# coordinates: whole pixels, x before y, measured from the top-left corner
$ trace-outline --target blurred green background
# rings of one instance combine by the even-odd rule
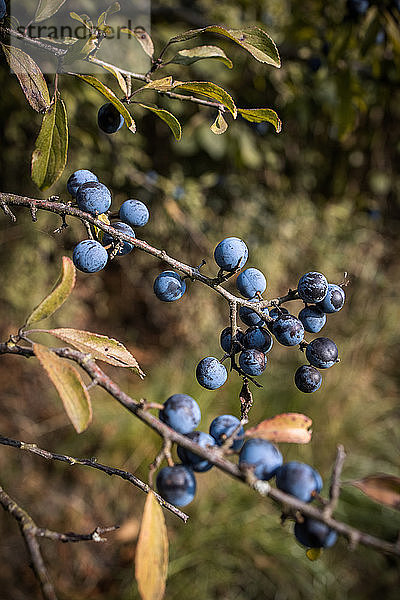
[[[222,137],[210,132],[214,111],[175,101],[159,100],[184,123],[183,141],[175,142],[165,124],[135,110],[138,131],[134,136],[125,128],[112,137],[97,130],[96,114],[104,99],[94,90],[65,76],[59,85],[69,113],[71,139],[67,170],[51,191],[66,199],[65,182],[74,169],[89,168],[112,190],[116,209],[126,198],[137,197],[149,205],[152,220],[137,236],[194,266],[206,259],[205,273],[214,275],[213,248],[228,234],[244,238],[250,250],[249,266],[258,266],[268,277],[268,299],[287,292],[307,270],[323,271],[331,282],[340,282],[348,271],[347,304],[339,314],[330,316],[323,333],[337,341],[342,362],[324,374],[322,389],[309,396],[295,389],[293,373],[304,360],[300,352],[275,345],[251,414],[251,424],[280,412],[302,411],[313,419],[313,441],[305,447],[281,445],[284,458],[307,461],[322,473],[326,492],[337,443],[343,443],[348,454],[342,479],[348,480],[379,472],[399,474],[399,251],[400,15],[396,2],[371,2],[365,15],[351,14],[345,1],[221,0],[152,1],[152,33],[157,49],[171,36],[190,28],[216,23],[234,27],[255,24],[267,30],[278,45],[283,62],[280,70],[257,63],[235,45],[210,35],[201,42],[221,45],[234,63],[233,70],[209,60],[172,71],[179,79],[210,79],[228,89],[240,107],[272,107],[284,122],[279,136],[268,125],[236,120]],[[167,514],[170,542],[170,566],[166,598],[188,600],[304,600],[311,597],[344,600],[398,598],[399,562],[361,547],[350,552],[344,539],[313,563],[293,538],[291,522],[281,527],[278,508],[215,470],[198,477],[197,499],[186,509],[191,518],[186,526]],[[166,266],[137,250],[90,277],[79,273],[75,292],[63,309],[43,325],[88,329],[120,339],[138,359],[147,376],[144,381],[116,369],[105,368],[131,396],[161,403],[174,392],[187,392],[197,399],[202,409],[202,430],[220,413],[239,413],[240,378],[232,374],[226,386],[212,393],[201,388],[194,379],[195,364],[206,355],[220,355],[219,332],[228,325],[229,307],[215,294],[192,282],[184,298],[170,307],[156,300],[151,289],[155,276]],[[122,525],[106,544],[59,545],[45,540],[42,548],[60,599],[138,599],[133,577],[133,561],[144,496],[127,483],[81,467],[68,467],[4,447],[0,448],[1,484],[42,525],[56,530],[86,532],[98,525]],[[78,437],[68,422],[57,394],[36,362],[3,356],[0,363],[2,433],[60,453],[96,457],[99,461],[132,471],[144,480],[160,444],[160,439],[99,390],[92,390],[94,415],[92,427]],[[14,333],[57,278],[61,261],[87,233],[74,221],[62,235],[52,235],[60,220],[42,212],[34,225],[27,210],[19,210],[16,225],[0,218],[0,280],[1,340]],[[1,190],[41,198],[30,179],[30,156],[40,124],[2,60],[0,110]],[[0,521],[0,598],[18,600],[40,597],[16,523],[4,513]],[[352,487],[344,487],[336,517],[394,542],[400,525],[399,513],[372,502]]]

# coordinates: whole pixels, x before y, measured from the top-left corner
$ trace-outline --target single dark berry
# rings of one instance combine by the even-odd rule
[[[67,190],[75,199],[79,187],[85,183],[92,182],[98,182],[97,176],[89,170],[82,169],[74,172],[69,178],[67,182]]]
[[[298,283],[298,294],[303,301],[309,303],[314,303],[322,301],[326,296],[328,289],[328,283],[325,276],[321,273],[317,272],[309,272],[301,277]]]
[[[2,20],[5,16],[7,11],[7,7],[5,1],[6,0],[0,0],[0,20]]]
[[[282,465],[276,472],[276,482],[277,488],[299,499],[304,502],[311,502],[315,494],[320,492],[322,485],[322,479],[317,471],[307,464],[295,461],[291,461]]]
[[[281,316],[285,314],[289,314],[289,311],[284,307],[280,307],[278,308],[277,307],[270,309],[269,314],[269,316],[274,320],[272,321],[267,321],[266,325],[268,329],[272,334],[273,332],[273,328],[276,320]]]
[[[255,268],[248,268],[239,274],[236,281],[237,288],[242,295],[249,299],[253,298],[256,294],[261,293],[261,294],[265,291],[267,283],[266,284],[266,279],[262,272]]]
[[[227,327],[221,332],[220,339],[220,344],[222,348],[226,353],[231,354],[231,344],[232,340],[231,331],[231,327]],[[237,330],[236,335],[236,340],[233,346],[232,350],[234,354],[240,352],[242,348],[242,344],[243,334],[240,330]]]
[[[268,480],[272,478],[282,464],[283,460],[281,453],[274,445],[266,440],[259,438],[254,438],[245,442],[239,454],[239,467],[254,467],[254,474],[257,479]]]
[[[267,365],[267,358],[263,352],[256,349],[249,349],[242,352],[239,356],[239,365],[241,369],[246,375],[253,376],[257,376],[261,375],[264,371]]]
[[[177,465],[173,466],[167,466],[160,470],[156,479],[156,485],[159,493],[166,501],[178,506],[185,506],[193,500],[196,490],[196,481],[192,469],[183,465]]]
[[[318,306],[323,312],[328,314],[338,312],[343,307],[345,300],[345,293],[343,289],[339,286],[335,284],[328,284],[328,291],[323,301],[319,302]]]
[[[189,450],[179,445],[177,449],[178,456],[184,465],[191,467],[195,472],[206,472],[212,468],[213,464]],[[212,436],[206,433],[199,431],[193,431],[185,436],[203,448],[207,448],[207,446],[216,446],[216,441]]]
[[[79,209],[85,212],[87,212],[96,216],[104,213],[110,208],[112,198],[109,189],[102,183],[92,181],[83,184],[79,187],[76,195],[76,199]]]
[[[173,271],[165,271],[160,274],[156,278],[153,286],[154,292],[158,299],[165,302],[172,302],[181,298],[186,290],[186,284],[179,274]]]
[[[240,425],[240,420],[236,417],[232,415],[220,415],[213,420],[210,426],[209,433],[215,440],[217,444],[221,446],[225,441],[229,437],[237,430],[237,440],[236,438],[229,447],[237,452],[243,446],[244,440],[242,439],[244,435],[244,431],[243,427],[238,428]]]
[[[293,346],[298,344],[304,339],[304,327],[300,320],[289,314],[284,314],[277,318],[273,323],[273,327],[272,331],[279,343],[286,346]]]
[[[326,322],[326,316],[324,312],[317,306],[312,305],[306,307],[301,310],[298,316],[299,319],[302,323],[305,330],[310,333],[318,333],[322,329]]]
[[[117,132],[122,126],[124,122],[124,118],[115,106],[111,103],[106,103],[100,107],[97,118],[99,127],[104,133],[111,134]]]
[[[207,389],[214,390],[222,386],[226,382],[228,374],[225,366],[215,357],[206,357],[199,362],[196,368],[196,376],[198,383]]]
[[[248,249],[244,241],[236,237],[228,237],[221,241],[216,247],[214,251],[214,257],[217,264],[220,268],[226,271],[232,271],[243,267],[247,261],[248,255]]]
[[[147,224],[149,217],[149,213],[148,209],[144,203],[139,200],[133,199],[129,199],[124,202],[121,206],[119,212],[119,216],[122,221],[128,224],[133,227],[141,227]]]
[[[179,433],[186,434],[194,431],[199,424],[201,419],[201,412],[198,404],[192,397],[186,394],[174,394],[168,398],[164,404],[164,408],[159,411],[159,418],[170,427]]]
[[[273,340],[271,335],[265,328],[256,326],[248,329],[243,336],[242,343],[245,349],[256,349],[264,353],[268,353],[271,349],[273,345]]]
[[[305,393],[311,393],[317,391],[320,387],[322,383],[322,377],[319,371],[315,367],[308,365],[301,365],[297,370],[295,374],[295,384],[299,390]]]
[[[303,517],[303,523],[295,523],[294,533],[297,540],[304,546],[311,548],[327,548],[333,546],[337,540],[337,533],[326,525],[326,524],[309,517]]]
[[[85,273],[93,273],[102,270],[108,262],[108,254],[104,247],[97,241],[88,239],[89,240],[84,240],[77,244],[73,252],[73,262],[76,268]]]
[[[321,337],[315,339],[306,346],[306,357],[312,366],[322,369],[329,368],[337,362],[338,358],[338,350],[336,344],[328,338]]]

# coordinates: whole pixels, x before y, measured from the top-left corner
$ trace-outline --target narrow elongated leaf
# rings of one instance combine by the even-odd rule
[[[298,413],[284,413],[263,421],[257,425],[247,430],[245,434],[248,437],[259,437],[274,442],[280,442],[299,443],[303,444],[308,443],[311,439],[312,433],[311,429],[312,421],[309,417]]]
[[[56,98],[49,112],[44,115],[41,129],[35,144],[35,148],[32,156],[31,175],[34,182],[41,190],[45,190],[55,183],[61,175],[65,167],[67,159],[68,143],[68,130],[67,115],[64,103],[61,98]]]
[[[216,33],[228,38],[238,44],[250,53],[258,62],[266,63],[279,68],[281,64],[279,54],[276,45],[270,36],[264,31],[256,27],[249,27],[241,29],[228,29],[221,26],[213,25],[201,29],[191,30],[178,35],[170,39],[168,45],[192,39],[204,33]]]
[[[154,45],[152,40],[150,36],[143,27],[137,27],[133,30],[126,27],[122,27],[119,31],[122,33],[125,33],[134,37],[140,44],[145,53],[151,58],[153,57],[154,53]]]
[[[277,133],[281,133],[282,123],[278,116],[276,112],[271,109],[263,108],[256,108],[250,109],[238,108],[237,110],[242,117],[251,122],[259,123],[264,122],[268,122],[272,124],[275,128]]]
[[[75,267],[71,259],[64,256],[62,259],[62,269],[59,280],[51,293],[36,307],[28,318],[25,326],[28,326],[40,321],[50,316],[63,305],[71,293],[74,287],[76,278],[76,272]]]
[[[117,109],[123,117],[127,126],[129,130],[135,133],[136,129],[136,125],[132,117],[129,112],[126,108],[124,104],[120,101],[111,89],[106,86],[96,78],[90,75],[73,74],[77,77],[81,79],[87,83],[91,85],[105,96]]]
[[[126,80],[120,72],[112,66],[107,64],[108,65],[102,64],[101,67],[108,71],[116,78],[123,93],[124,93],[126,97],[128,93]]]
[[[161,508],[153,492],[150,491],[147,496],[136,550],[135,561],[135,575],[140,595],[143,600],[160,600],[164,597],[168,565],[168,536],[164,516]]]
[[[221,87],[209,81],[204,82],[196,81],[186,82],[176,81],[173,85],[173,89],[179,88],[178,89],[205,96],[216,101],[226,107],[230,111],[235,119],[237,115],[237,110],[234,102],[231,96]]]
[[[200,60],[207,59],[217,59],[224,63],[228,68],[232,68],[233,64],[222,49],[216,46],[199,46],[194,48],[181,50],[168,62],[170,63],[186,65],[190,65]]]
[[[14,71],[18,79],[22,89],[29,103],[35,111],[43,113],[50,108],[50,97],[46,81],[41,70],[32,58],[27,54],[18,48],[0,43],[10,68]]]
[[[211,131],[217,135],[222,134],[227,130],[228,126],[228,125],[223,116],[222,112],[219,111],[217,116],[214,122],[211,126]]]
[[[88,36],[77,40],[75,43],[69,46],[67,51],[62,59],[64,65],[71,64],[78,60],[84,60],[96,49],[97,45],[97,37],[94,35],[88,35]]]
[[[173,79],[171,76],[167,76],[167,77],[152,81],[147,84],[140,89],[152,89],[158,91],[168,91],[172,89],[173,85]]]
[[[160,118],[167,123],[174,135],[176,140],[180,140],[182,133],[181,126],[179,122],[173,114],[166,110],[158,108],[143,104],[138,104],[142,107],[149,110],[155,114]]]
[[[103,335],[86,331],[67,328],[57,328],[59,329],[46,330],[46,332],[70,344],[82,352],[90,354],[92,358],[101,360],[115,366],[135,369],[141,378],[145,376],[138,363],[131,353],[118,341]]]
[[[60,7],[64,4],[66,0],[39,0],[39,2],[34,18],[33,22],[40,22],[45,20],[57,13]]]
[[[36,356],[39,360],[41,365],[46,371],[50,379],[56,388],[61,398],[68,416],[77,432],[80,433],[86,430],[92,418],[92,411],[90,398],[83,381],[79,373],[71,363],[66,359],[59,358],[56,354],[44,346],[38,344],[34,344],[33,349]]]
[[[350,482],[351,484],[359,489],[369,497],[375,501],[395,509],[400,510],[400,478],[394,476],[383,474],[375,474],[362,479]]]

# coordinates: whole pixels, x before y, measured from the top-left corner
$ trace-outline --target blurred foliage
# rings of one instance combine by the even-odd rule
[[[344,481],[377,472],[398,474],[400,441],[398,392],[399,318],[399,109],[399,11],[396,2],[371,2],[365,15],[350,14],[346,1],[221,0],[164,0],[152,3],[154,43],[159,47],[171,36],[189,28],[218,23],[232,27],[254,24],[266,29],[277,43],[283,60],[280,71],[260,65],[224,39],[220,44],[234,63],[233,70],[213,61],[214,78],[236,97],[239,106],[271,106],[284,122],[279,136],[269,126],[236,120],[224,135],[216,136],[209,129],[215,117],[214,111],[177,102],[173,109],[185,124],[181,142],[175,142],[166,125],[142,111],[135,136],[123,130],[111,137],[97,130],[96,113],[103,100],[95,90],[62,76],[60,86],[69,113],[71,136],[68,165],[62,180],[51,192],[65,197],[65,180],[76,168],[90,168],[113,190],[115,208],[129,197],[138,197],[149,205],[152,220],[137,235],[192,265],[206,259],[205,273],[215,273],[212,255],[215,245],[228,234],[245,238],[250,250],[249,266],[257,266],[268,276],[268,298],[283,294],[310,268],[324,272],[330,281],[341,282],[345,270],[350,276],[345,309],[329,318],[324,332],[338,343],[342,362],[324,374],[322,389],[310,397],[298,392],[291,379],[303,355],[275,344],[251,415],[252,423],[282,411],[300,411],[314,419],[313,441],[306,447],[282,445],[285,459],[302,459],[319,469],[327,485],[337,442],[343,443],[347,452]],[[199,489],[186,526],[168,517],[172,553],[166,599],[304,600],[313,596],[330,600],[397,599],[399,579],[397,561],[362,548],[350,553],[343,539],[313,564],[292,537],[292,524],[279,525],[279,511],[244,487],[214,471],[198,477]],[[204,431],[216,414],[238,411],[239,378],[233,374],[226,386],[213,393],[200,388],[194,378],[194,367],[203,356],[220,355],[219,334],[228,321],[228,306],[203,286],[189,283],[186,296],[172,306],[155,301],[151,285],[163,266],[144,253],[134,252],[91,277],[80,274],[73,298],[48,322],[53,326],[73,326],[111,335],[126,344],[149,376],[145,379],[112,373],[130,395],[161,403],[175,391],[192,394],[201,404]],[[89,531],[97,525],[122,524],[121,530],[104,545],[56,545],[45,541],[44,552],[61,598],[130,599],[139,597],[132,587],[134,549],[144,497],[125,483],[82,468],[55,464],[3,447],[0,453],[2,484],[42,525],[61,530]],[[94,392],[94,424],[78,437],[64,415],[59,400],[34,362],[5,356],[0,363],[3,408],[0,419],[2,433],[60,452],[97,457],[100,461],[125,468],[146,479],[148,467],[161,443],[157,436],[125,413],[101,391]],[[87,234],[74,222],[61,236],[52,236],[59,219],[43,213],[35,225],[21,209],[16,226],[1,218],[0,286],[1,339],[14,332],[56,279],[61,257]],[[0,99],[1,190],[37,196],[29,177],[29,158],[41,119],[28,108],[17,82],[2,68],[0,75],[3,92]],[[3,597],[19,599],[38,597],[37,584],[28,569],[16,525],[7,516],[2,517],[1,580]],[[355,489],[345,487],[336,515],[356,526],[394,541],[400,525],[398,513],[374,503]],[[188,79],[210,74],[211,67],[204,62],[188,66]]]

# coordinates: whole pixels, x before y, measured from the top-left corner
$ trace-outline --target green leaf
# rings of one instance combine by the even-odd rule
[[[67,115],[64,103],[61,98],[55,97],[54,102],[49,112],[44,115],[41,128],[35,144],[35,148],[32,155],[31,173],[32,179],[39,189],[44,190],[48,188],[56,182],[61,175],[66,165],[68,146],[68,130]]]
[[[104,233],[103,230],[102,230],[95,226],[93,226],[94,232],[97,240],[101,242],[103,238]],[[109,225],[111,224],[107,214],[103,213],[99,215],[98,214],[97,219],[106,224]]]
[[[141,378],[145,376],[138,363],[129,351],[119,341],[100,334],[80,330],[65,328],[56,328],[58,329],[46,330],[46,332],[65,342],[70,344],[82,352],[90,354],[92,358],[101,360],[111,365],[116,366],[135,369]]]
[[[173,114],[166,110],[139,103],[139,106],[151,111],[167,123],[174,135],[177,140],[181,140],[182,131],[181,126],[179,122]]]
[[[203,28],[188,31],[173,37],[169,40],[168,45],[179,42],[186,41],[204,33],[216,33],[228,38],[238,44],[250,53],[258,62],[266,63],[279,68],[281,65],[279,54],[276,45],[270,36],[264,31],[256,27],[249,27],[241,29],[228,29],[221,26],[214,25]]]
[[[128,93],[126,81],[122,74],[115,68],[111,65],[108,65],[102,64],[99,66],[101,66],[106,70],[110,72],[116,78],[123,93],[124,93],[126,97]]]
[[[137,27],[133,30],[126,27],[122,27],[119,31],[133,36],[140,44],[145,53],[152,59],[154,52],[154,45],[152,40],[150,36],[143,27]]]
[[[105,96],[117,109],[123,117],[128,128],[134,134],[136,130],[136,125],[132,117],[129,112],[121,101],[117,97],[111,89],[106,86],[96,78],[91,75],[87,75],[73,74],[77,77],[81,79],[87,83],[91,85]]]
[[[211,131],[215,134],[219,135],[224,133],[227,130],[228,126],[227,122],[225,120],[221,111],[219,111],[217,116],[214,122],[211,126]]]
[[[400,510],[400,478],[398,477],[384,474],[378,474],[365,477],[364,479],[348,482],[352,485],[358,488],[369,497],[375,501],[395,509]]]
[[[90,397],[79,373],[66,359],[59,358],[56,354],[44,346],[39,344],[33,344],[33,350],[41,365],[46,371],[50,379],[56,388],[60,396],[67,414],[76,431],[80,433],[86,430],[92,418],[92,411]]]
[[[173,87],[173,80],[172,76],[169,76],[156,80],[150,82],[141,88],[141,90],[148,89],[152,89],[156,91],[170,91]]]
[[[106,22],[107,17],[120,11],[121,8],[119,2],[115,2],[105,10],[99,17],[97,23],[97,27],[101,26],[102,25]]]
[[[43,113],[49,109],[50,105],[50,96],[46,82],[42,72],[33,59],[27,54],[18,48],[0,43],[10,68],[15,72],[22,89],[31,107],[38,112]]]
[[[272,124],[275,128],[277,133],[281,133],[282,123],[278,116],[276,112],[271,109],[263,108],[246,109],[242,108],[237,108],[238,111],[242,117],[249,121],[258,123],[263,122],[268,122]]]
[[[173,89],[178,88],[182,90],[197,94],[203,95],[216,101],[226,107],[232,114],[235,119],[237,115],[237,110],[234,102],[231,96],[221,87],[211,82],[197,82],[199,81],[184,82],[176,81],[173,85]]]
[[[232,68],[233,64],[222,49],[216,46],[200,46],[193,48],[180,50],[168,63],[180,64],[185,65],[190,65],[202,59],[217,59],[224,63],[228,68]]]
[[[283,442],[305,444],[311,440],[312,432],[311,428],[312,424],[312,420],[308,417],[302,414],[296,413],[284,413],[265,420],[253,427],[246,430],[245,437],[253,437],[265,439],[277,443]]]
[[[89,16],[85,14],[83,15],[78,15],[78,14],[74,12],[69,12],[71,18],[78,21],[82,24],[88,29],[92,29],[93,28],[93,24]]]
[[[149,491],[146,501],[137,545],[135,559],[135,577],[137,582],[140,595],[143,600],[160,600],[164,597],[168,566],[168,536],[164,516],[160,505],[152,491]]]
[[[73,44],[68,46],[68,50],[62,58],[63,65],[71,64],[78,60],[83,60],[87,58],[89,54],[95,50],[97,46],[97,38],[94,34],[89,36],[78,40]]]
[[[76,278],[76,272],[75,267],[71,259],[64,256],[62,259],[62,271],[59,280],[51,293],[41,301],[39,305],[35,308],[26,321],[25,327],[49,317],[61,307],[70,295],[74,287]]]
[[[40,22],[45,20],[54,15],[65,2],[67,0],[40,0],[34,17],[33,22]]]

